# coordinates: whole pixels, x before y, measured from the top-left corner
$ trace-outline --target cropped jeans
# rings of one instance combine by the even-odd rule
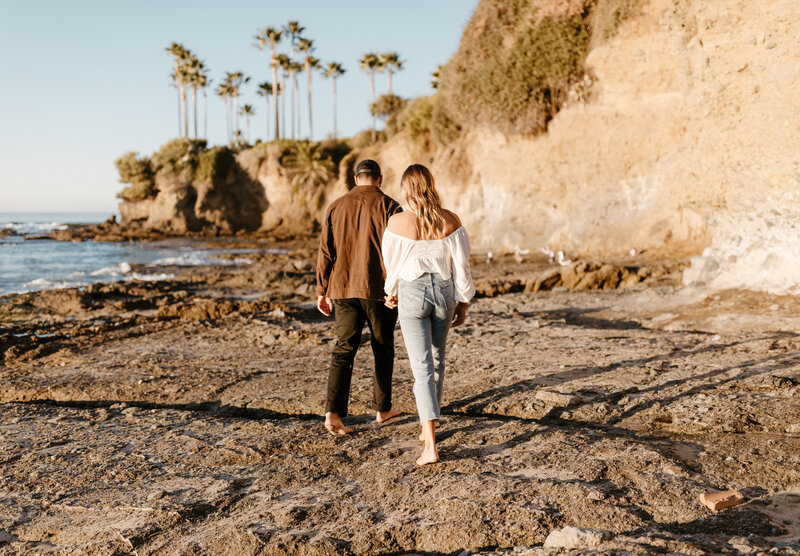
[[[434,273],[427,273],[412,281],[400,280],[398,287],[398,316],[412,371],[415,380],[413,390],[421,423],[439,419],[445,367],[445,347],[446,339],[455,310],[455,291],[452,278],[444,279],[441,275]]]

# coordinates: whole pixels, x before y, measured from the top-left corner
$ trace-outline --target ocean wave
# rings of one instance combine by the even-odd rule
[[[102,268],[98,270],[91,272],[91,276],[106,276],[113,277],[124,276],[130,273],[132,268],[128,262],[122,262],[115,265],[107,267]]]
[[[20,293],[32,291],[58,289],[84,286],[94,283],[106,283],[124,281],[155,281],[170,280],[176,276],[171,273],[157,273],[133,272],[130,264],[126,262],[103,268],[88,273],[82,272],[75,272],[61,278],[50,278],[40,277],[24,284],[21,291],[3,292],[2,296],[8,293]]]
[[[133,273],[128,277],[129,280],[152,281],[170,280],[176,276],[174,274],[166,273],[153,274],[139,273]]]
[[[228,260],[215,258],[211,257],[221,251],[211,252],[195,251],[177,256],[167,257],[157,259],[147,266],[202,266],[207,265],[222,266],[226,266],[244,264],[252,264],[253,260],[246,258],[237,258]]]
[[[7,222],[2,225],[3,230],[12,230],[19,234],[44,234],[59,230],[63,230],[67,228],[65,224],[57,222]]]

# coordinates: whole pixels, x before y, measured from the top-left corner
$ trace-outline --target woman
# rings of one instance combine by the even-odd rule
[[[386,272],[385,290],[387,307],[398,307],[398,315],[414,378],[414,393],[422,429],[423,452],[416,462],[420,466],[437,462],[438,456],[435,439],[435,423],[439,419],[445,364],[445,342],[449,328],[464,323],[468,303],[475,293],[469,265],[470,244],[468,236],[457,215],[442,208],[432,175],[424,165],[408,166],[401,179],[401,200],[407,210],[390,218],[382,240],[382,251]]]

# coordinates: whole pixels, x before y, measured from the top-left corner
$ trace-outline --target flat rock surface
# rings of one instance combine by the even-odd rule
[[[348,423],[357,432],[339,439],[323,430],[321,417],[333,334],[330,320],[316,312],[311,301],[313,247],[299,245],[287,254],[265,253],[251,265],[187,270],[170,283],[120,284],[2,298],[0,389],[0,553],[190,554],[199,553],[276,554],[458,553],[464,550],[502,554],[553,554],[543,543],[553,531],[571,527],[602,532],[589,539],[597,552],[712,554],[746,552],[800,553],[800,338],[794,333],[796,300],[736,292],[701,292],[679,289],[674,274],[610,291],[488,292],[470,306],[466,324],[450,332],[439,464],[419,469],[413,463],[420,449],[411,375],[398,328],[394,402],[405,414],[378,426],[371,411],[371,355],[366,331],[356,364]],[[496,283],[528,283],[547,270],[542,263],[475,262],[476,279]],[[744,493],[746,503],[714,514],[700,504],[699,494],[730,489]]]

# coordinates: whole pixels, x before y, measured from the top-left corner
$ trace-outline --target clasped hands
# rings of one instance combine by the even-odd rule
[[[456,306],[452,322],[451,323],[451,327],[455,327],[464,323],[466,318],[466,310],[469,303],[458,302]],[[385,299],[385,305],[391,309],[395,309],[398,305],[398,298],[395,294],[394,296],[387,296]]]

